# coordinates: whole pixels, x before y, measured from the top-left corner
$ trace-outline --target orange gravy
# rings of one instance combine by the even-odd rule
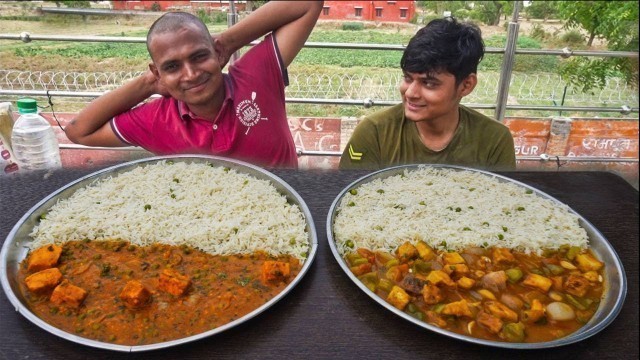
[[[87,292],[87,296],[78,308],[55,304],[50,301],[51,291],[36,293],[27,290],[24,279],[31,274],[27,270],[26,260],[22,262],[18,276],[21,289],[31,311],[49,324],[66,332],[94,340],[123,345],[141,345],[158,343],[192,336],[215,328],[237,319],[261,306],[282,291],[301,270],[301,264],[297,259],[289,256],[272,257],[264,253],[258,253],[251,255],[215,256],[189,247],[158,244],[142,247],[119,241],[72,241],[64,244],[62,254],[57,265],[65,280]],[[119,295],[129,280],[138,280],[151,293],[150,300],[142,307],[134,309],[125,306]],[[159,278],[164,269],[174,270],[189,278],[191,282],[186,292],[180,296],[175,296],[159,288]],[[264,260],[274,260],[289,263],[291,272],[285,280],[264,282],[261,276]]]

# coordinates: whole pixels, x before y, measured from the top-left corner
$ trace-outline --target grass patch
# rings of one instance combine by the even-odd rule
[[[59,48],[53,48],[41,46],[37,46],[18,48],[14,49],[16,56],[22,57],[29,57],[55,55],[72,58],[76,58],[89,57],[99,59],[114,58],[114,57],[126,59],[147,59],[149,56],[144,44],[118,43],[85,43],[83,44],[75,44]]]
[[[0,16],[0,20],[13,21],[42,21],[42,17],[40,16],[17,15],[16,15],[12,16]]]

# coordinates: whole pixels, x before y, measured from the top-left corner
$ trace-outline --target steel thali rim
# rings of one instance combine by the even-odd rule
[[[137,352],[161,349],[175,346],[203,339],[225,331],[246,322],[265,311],[279,301],[298,285],[310,268],[317,253],[318,244],[315,226],[310,210],[300,195],[288,184],[278,176],[257,166],[238,160],[214,156],[184,154],[186,155],[160,156],[136,160],[108,167],[84,176],[63,186],[41,200],[22,216],[9,233],[0,252],[0,268],[2,272],[0,279],[5,294],[17,312],[42,329],[61,338],[90,347],[123,352]],[[85,338],[59,329],[42,320],[29,310],[25,303],[18,296],[19,291],[11,282],[8,275],[8,270],[20,263],[24,258],[16,259],[8,259],[10,253],[17,252],[16,247],[20,247],[22,242],[28,242],[28,239],[15,239],[18,233],[33,218],[47,211],[61,195],[69,196],[75,191],[94,182],[115,174],[127,171],[142,165],[153,164],[165,160],[204,163],[212,163],[219,166],[227,166],[262,180],[268,180],[278,191],[282,195],[286,196],[288,202],[297,205],[305,218],[306,230],[309,243],[309,250],[308,255],[298,275],[279,293],[262,305],[238,319],[210,330],[194,335],[179,339],[159,343],[144,345],[118,345]]]
[[[449,337],[470,343],[499,348],[518,349],[538,349],[559,347],[575,343],[586,339],[601,331],[613,322],[621,310],[627,293],[627,280],[622,263],[617,253],[605,237],[587,220],[574,210],[548,194],[531,186],[505,176],[485,171],[462,166],[433,164],[410,164],[391,167],[375,171],[356,180],[345,187],[336,197],[330,207],[326,221],[326,231],[328,243],[332,253],[339,265],[345,273],[358,288],[380,305],[403,319],[427,330]],[[415,318],[394,307],[364,285],[350,270],[344,259],[340,255],[335,244],[333,224],[337,209],[347,192],[373,180],[400,174],[408,170],[416,170],[422,167],[432,167],[475,172],[489,176],[503,182],[508,182],[534,191],[537,195],[568,208],[570,212],[578,216],[581,225],[588,232],[590,245],[596,244],[599,250],[598,255],[606,255],[612,262],[605,265],[609,281],[613,279],[616,285],[615,289],[606,288],[606,301],[610,304],[606,310],[602,308],[603,301],[589,322],[572,334],[552,341],[532,343],[517,343],[486,340],[460,334],[437,327]],[[593,320],[600,317],[599,321]]]

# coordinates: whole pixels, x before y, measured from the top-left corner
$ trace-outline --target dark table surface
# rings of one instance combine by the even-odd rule
[[[638,359],[639,220],[638,191],[617,175],[605,172],[524,172],[504,173],[509,177],[533,186],[570,206],[598,228],[614,247],[621,259],[627,275],[628,291],[622,311],[613,323],[596,335],[578,343],[548,350],[508,350],[472,344],[444,336],[419,327],[395,315],[372,300],[347,277],[331,253],[326,236],[326,219],[331,203],[344,187],[367,173],[338,171],[324,172],[273,170],[303,197],[311,212],[318,232],[319,249],[313,265],[299,284],[279,302],[256,317],[236,327],[211,337],[179,346],[157,351],[129,354],[91,348],[62,339],[41,329],[16,312],[5,296],[0,296],[0,359],[114,359],[125,358],[150,359],[263,358],[305,359],[310,358],[351,358],[397,359],[401,358],[448,359],[504,358],[525,359]],[[42,173],[29,174],[0,178],[0,238],[3,242],[14,225],[30,208],[47,195],[70,182],[97,169],[58,170],[46,178]]]

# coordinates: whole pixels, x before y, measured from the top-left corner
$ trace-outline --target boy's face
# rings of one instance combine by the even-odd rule
[[[403,80],[400,82],[399,88],[404,106],[405,115],[408,119],[416,122],[421,121],[431,121],[446,117],[451,114],[455,113],[461,99],[472,91],[476,83],[476,79],[475,74],[471,74],[458,85],[456,85],[456,80],[454,75],[448,72],[430,73],[414,73],[404,72]]]
[[[153,62],[150,67],[161,85],[165,87],[171,96],[189,105],[194,106],[210,104],[223,86],[221,67],[219,63],[209,34],[204,34],[195,27],[188,24],[173,33],[163,33],[155,35],[151,40],[149,47]]]

